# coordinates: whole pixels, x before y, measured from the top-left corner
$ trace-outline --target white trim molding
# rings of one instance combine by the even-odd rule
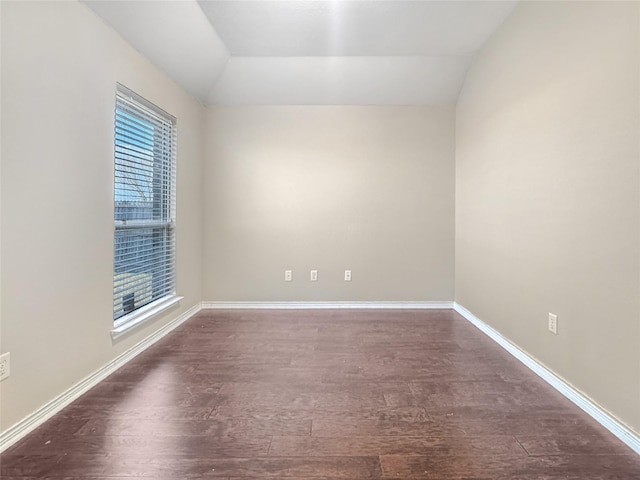
[[[174,295],[167,298],[163,298],[139,309],[124,317],[115,322],[115,326],[111,333],[112,339],[116,339],[133,329],[143,324],[169,309],[178,305],[184,297]]]
[[[19,422],[0,434],[0,452],[2,452],[31,432],[101,381],[139,354],[158,341],[201,310],[203,305],[198,303],[117,357],[38,409]]]
[[[318,302],[245,302],[219,301],[206,301],[202,303],[202,309],[449,309],[453,308],[453,302],[449,301],[408,301],[386,302],[360,302],[356,301]]]
[[[0,453],[25,436],[126,363],[203,309],[453,309],[497,343],[509,353],[593,418],[638,454],[640,454],[640,437],[595,403],[507,339],[458,303],[445,301],[441,302],[204,302],[197,304],[113,360],[37,410],[24,419],[0,434]]]
[[[510,341],[496,330],[481,320],[463,306],[454,302],[454,310],[497,343],[509,353],[568,399],[589,415],[624,443],[640,455],[640,437],[629,429],[604,409],[558,376]]]

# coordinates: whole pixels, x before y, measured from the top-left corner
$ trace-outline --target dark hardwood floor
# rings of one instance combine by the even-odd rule
[[[106,478],[169,479],[221,477],[230,480],[275,478],[298,479],[519,479],[640,480],[640,457],[454,312],[449,310],[375,311],[350,310],[278,311],[247,311],[203,311],[125,366],[2,455],[0,471],[3,479],[85,479]]]

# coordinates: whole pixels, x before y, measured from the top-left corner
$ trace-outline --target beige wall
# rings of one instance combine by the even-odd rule
[[[475,60],[456,107],[270,107],[203,108],[119,38],[83,5],[66,2],[4,2],[0,2],[2,63],[0,352],[11,351],[12,376],[0,384],[0,431],[5,430],[201,300],[224,301],[435,301],[453,299],[455,246],[455,299],[640,433],[640,232],[638,4],[610,2],[523,2]],[[186,297],[178,308],[114,343],[111,339],[113,223],[113,109],[116,80],[178,117],[178,292]],[[546,332],[547,312],[559,314],[559,336]],[[454,146],[456,163],[456,237],[454,242]],[[294,282],[284,283],[283,270],[294,269]],[[342,282],[343,269],[353,269],[353,282]],[[311,268],[320,270],[317,284],[307,280]]]
[[[437,301],[453,299],[454,107],[293,106],[279,107],[209,107],[206,126],[207,162],[205,170],[204,301]],[[284,283],[284,269],[293,269],[294,282]],[[352,283],[342,281],[345,268],[353,271]],[[319,270],[319,281],[309,282],[309,270]]]
[[[201,189],[203,108],[133,50],[85,6],[72,2],[2,2],[2,13],[2,151],[1,215],[2,219],[2,299],[1,352],[11,351],[11,376],[1,383],[1,430],[5,430],[201,300]],[[113,128],[115,87],[117,80],[178,117],[178,293],[185,297],[180,306],[116,342],[111,341],[112,316],[113,194]]]
[[[640,433],[639,188],[639,99],[638,2],[523,2],[474,60],[457,105],[456,158],[456,300],[631,427]],[[557,337],[547,331],[547,313],[558,313],[559,327]]]

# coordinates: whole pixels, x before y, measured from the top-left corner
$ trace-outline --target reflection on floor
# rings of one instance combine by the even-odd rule
[[[104,478],[171,479],[220,477],[238,479],[370,479],[577,479],[640,479],[640,457],[518,362],[452,310],[239,310],[202,312],[122,368],[2,455],[1,472],[2,479],[67,478],[87,479]]]

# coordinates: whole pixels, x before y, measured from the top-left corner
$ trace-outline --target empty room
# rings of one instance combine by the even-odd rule
[[[167,0],[0,0],[0,477],[4,479],[344,479],[640,480],[640,1]]]

